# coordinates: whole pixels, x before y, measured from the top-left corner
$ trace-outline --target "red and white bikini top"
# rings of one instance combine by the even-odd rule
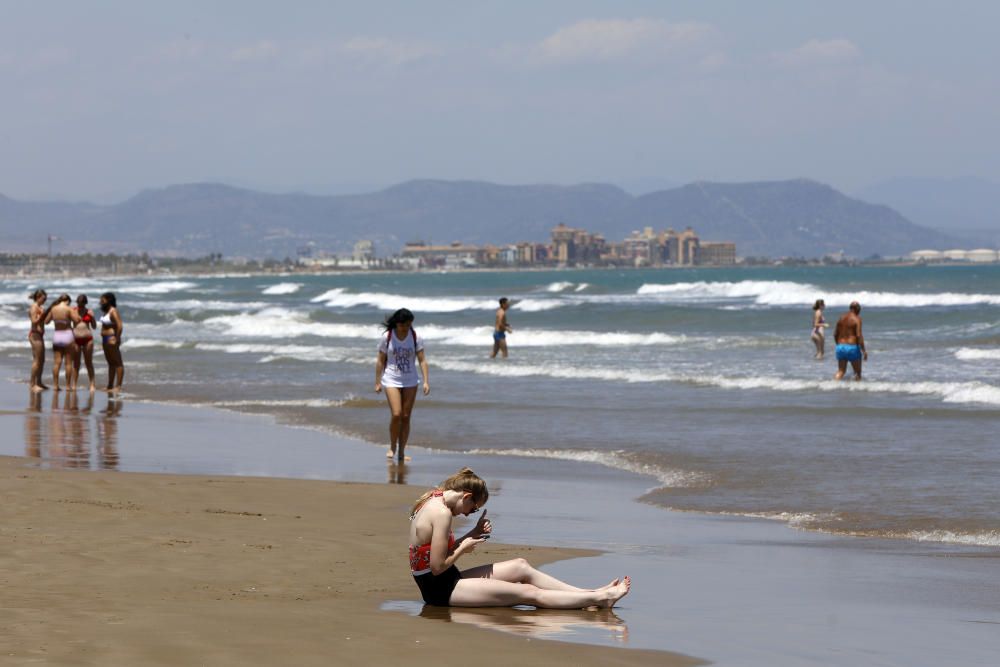
[[[431,542],[419,546],[413,545],[409,545],[409,556],[411,572],[414,576],[424,574],[431,572],[430,563],[430,558]],[[448,551],[450,552],[454,549],[455,539],[453,531],[449,531],[449,536]],[[443,497],[443,490],[436,490],[432,494],[430,498]],[[421,510],[423,505],[417,511]]]

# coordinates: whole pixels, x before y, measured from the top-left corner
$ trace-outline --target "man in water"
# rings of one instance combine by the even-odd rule
[[[506,341],[506,334],[512,332],[512,329],[508,323],[506,317],[506,311],[510,306],[510,302],[507,297],[499,298],[499,307],[495,314],[495,323],[493,335],[493,349],[490,358],[495,358],[498,352],[501,352],[503,358],[508,358],[508,351]]]
[[[836,347],[836,357],[838,364],[838,370],[835,376],[835,380],[841,380],[844,376],[849,361],[854,371],[856,381],[860,381],[862,377],[862,360],[867,361],[867,353],[862,330],[862,321],[860,317],[861,305],[855,301],[850,304],[848,312],[841,316],[836,325],[834,336]]]

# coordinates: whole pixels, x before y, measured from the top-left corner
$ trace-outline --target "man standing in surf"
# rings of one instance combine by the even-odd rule
[[[838,364],[838,370],[835,376],[835,380],[841,380],[845,375],[848,361],[850,362],[857,382],[862,379],[862,360],[867,361],[868,357],[862,331],[862,321],[860,317],[861,305],[856,301],[852,301],[849,307],[849,311],[840,317],[836,325],[834,336],[836,345],[836,356]]]
[[[510,305],[510,301],[506,296],[499,299],[499,307],[495,314],[495,324],[493,334],[493,348],[490,357],[491,359],[496,357],[499,351],[503,358],[508,358],[508,351],[506,341],[506,334],[512,332],[512,329],[508,323],[506,317],[506,312]]]

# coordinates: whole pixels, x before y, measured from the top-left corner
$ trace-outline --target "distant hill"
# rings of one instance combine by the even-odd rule
[[[227,256],[270,257],[294,256],[297,249],[309,243],[329,252],[348,252],[358,238],[374,239],[381,254],[390,254],[412,239],[445,244],[455,240],[477,244],[548,240],[551,228],[560,222],[604,234],[610,240],[619,240],[634,229],[693,226],[703,239],[736,241],[740,255],[813,257],[841,250],[851,256],[897,255],[919,248],[953,247],[954,238],[913,224],[892,209],[849,198],[826,185],[804,180],[739,184],[697,183],[635,197],[614,185],[503,185],[470,181],[415,180],[367,194],[328,196],[265,193],[218,184],[186,184],[145,191],[119,204],[107,206],[52,202],[19,202],[0,196],[0,249],[41,251],[48,233],[65,239],[56,249],[63,252],[136,250],[155,254],[200,255],[218,251]]]
[[[870,186],[862,190],[858,195],[867,200],[887,204],[918,224],[958,236],[969,244],[996,247],[1000,244],[1000,184],[977,178],[959,178],[955,179],[899,179]]]

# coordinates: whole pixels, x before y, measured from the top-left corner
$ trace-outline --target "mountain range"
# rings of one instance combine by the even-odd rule
[[[380,255],[394,254],[408,241],[506,244],[521,241],[547,241],[552,227],[561,222],[603,234],[610,242],[622,239],[633,230],[693,227],[703,240],[734,241],[741,256],[818,256],[841,251],[852,257],[897,256],[919,248],[947,248],[962,244],[953,236],[915,224],[889,206],[866,203],[813,180],[739,183],[697,182],[636,197],[613,185],[507,185],[470,181],[414,180],[366,194],[323,196],[296,193],[274,194],[210,183],[176,185],[145,191],[119,204],[17,201],[0,195],[0,251],[41,252],[48,235],[58,236],[55,252],[148,252],[155,255],[199,256],[218,251],[227,257],[292,258],[303,247],[338,253],[348,252],[358,239],[373,239]]]

